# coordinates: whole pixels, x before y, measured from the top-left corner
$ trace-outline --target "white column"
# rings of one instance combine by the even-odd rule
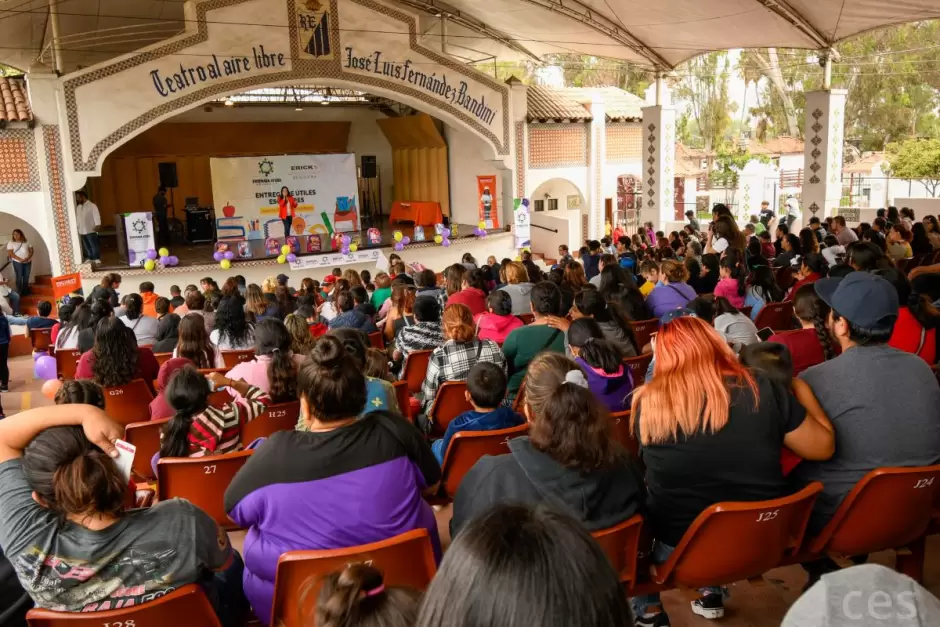
[[[657,230],[662,229],[665,223],[674,220],[675,135],[676,111],[671,107],[657,105],[643,108],[643,128],[642,177],[643,184],[642,195],[642,207],[639,213],[639,223],[652,222]]]
[[[588,183],[590,191],[587,201],[589,205],[588,235],[590,239],[600,240],[604,236],[605,216],[605,199],[603,190],[605,177],[606,155],[606,107],[601,93],[594,93],[590,107],[592,118],[588,131],[590,134],[588,143],[589,151]]]
[[[803,217],[798,226],[808,222],[809,218],[815,215],[822,219],[832,214],[834,209],[838,208],[842,197],[842,179],[845,108],[847,91],[842,89],[807,92],[805,110],[805,158],[803,186],[800,201]]]

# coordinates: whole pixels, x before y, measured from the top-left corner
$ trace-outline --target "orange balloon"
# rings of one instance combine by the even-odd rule
[[[61,380],[55,379],[50,379],[43,383],[41,390],[42,395],[50,399],[54,400],[56,394],[62,384]]]

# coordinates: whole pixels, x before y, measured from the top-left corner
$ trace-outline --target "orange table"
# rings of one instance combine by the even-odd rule
[[[425,226],[431,226],[443,222],[443,216],[439,202],[417,201],[413,202],[407,201],[395,201],[392,206],[390,216],[390,223],[403,222],[411,222],[416,225]]]

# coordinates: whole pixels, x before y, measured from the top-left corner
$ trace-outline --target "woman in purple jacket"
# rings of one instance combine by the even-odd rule
[[[571,323],[567,335],[568,343],[574,359],[584,374],[590,390],[601,404],[613,413],[628,410],[631,406],[634,384],[631,370],[622,363],[623,356],[616,344],[607,340],[599,324],[591,318],[579,318]]]
[[[274,590],[274,578],[279,557],[287,551],[346,548],[380,541],[420,527],[428,530],[438,560],[441,550],[433,509],[422,499],[422,492],[433,493],[442,473],[428,443],[415,427],[391,412],[375,412],[360,418],[367,401],[365,375],[339,339],[328,334],[319,339],[299,372],[298,383],[302,418],[309,431],[280,431],[259,446],[226,490],[224,504],[230,518],[248,531],[244,546],[244,591],[256,615],[265,625],[270,621]]]
[[[660,318],[668,312],[674,310],[684,308],[688,302],[698,297],[695,290],[685,282],[689,279],[689,272],[683,263],[675,260],[666,260],[661,263],[660,270],[661,285],[657,285],[650,293],[647,298],[646,303],[655,318]]]

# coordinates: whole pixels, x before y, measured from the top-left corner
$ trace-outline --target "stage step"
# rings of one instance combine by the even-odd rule
[[[33,278],[35,285],[49,286],[51,290],[52,282],[52,275],[38,275]]]

